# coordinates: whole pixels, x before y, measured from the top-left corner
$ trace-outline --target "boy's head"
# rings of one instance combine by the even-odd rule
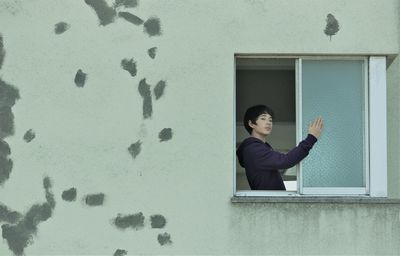
[[[256,124],[256,121],[260,115],[264,114],[268,114],[273,118],[274,118],[274,114],[272,110],[268,107],[264,105],[258,105],[250,107],[246,110],[243,121],[245,128],[249,134],[253,134],[252,133],[253,128],[249,126],[249,120],[252,124]]]

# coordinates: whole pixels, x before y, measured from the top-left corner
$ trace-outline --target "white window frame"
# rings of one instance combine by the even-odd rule
[[[296,132],[297,144],[302,140],[301,107],[301,70],[301,65],[302,59],[349,60],[364,60],[365,87],[364,102],[365,124],[364,161],[366,180],[366,188],[304,188],[302,185],[301,172],[301,163],[297,165],[298,186],[297,191],[266,191],[236,190],[236,153],[234,149],[233,154],[234,161],[233,190],[233,195],[240,197],[262,197],[285,196],[336,196],[387,197],[387,152],[386,107],[386,56],[303,56],[299,55],[295,56],[268,56],[242,55],[236,55],[234,61],[234,82],[236,79],[236,58],[288,58],[296,60],[296,125],[297,127]],[[236,145],[236,81],[235,83],[233,95],[235,100],[233,105],[234,125],[233,124],[234,145]]]

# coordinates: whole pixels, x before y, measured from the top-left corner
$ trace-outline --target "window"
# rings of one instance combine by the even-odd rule
[[[234,173],[234,196],[314,195],[356,195],[376,197],[387,197],[386,150],[386,57],[345,56],[286,56],[282,57],[237,55],[235,59],[236,83],[235,90],[236,102],[235,106],[236,118],[234,139],[237,146],[245,138],[249,136],[243,126],[242,121],[245,110],[252,105],[263,104],[272,108],[275,113],[273,133],[266,138],[275,150],[285,153],[306,137],[309,123],[317,116],[322,116],[325,124],[324,132],[307,157],[295,167],[281,171],[287,191],[251,191],[248,185],[244,170],[236,161]]]

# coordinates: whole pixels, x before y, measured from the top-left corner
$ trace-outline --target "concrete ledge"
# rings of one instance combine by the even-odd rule
[[[282,196],[260,197],[250,197],[242,196],[240,197],[232,197],[231,200],[232,203],[316,203],[339,204],[400,204],[400,199],[382,198],[360,197],[328,197],[320,196],[316,197],[304,196]]]

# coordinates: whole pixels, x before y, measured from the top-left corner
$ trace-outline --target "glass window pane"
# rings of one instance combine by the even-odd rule
[[[315,145],[310,154],[302,163],[303,187],[365,187],[364,154],[364,82],[364,60],[302,60],[302,110],[303,138],[307,135],[309,123],[317,116],[322,116],[324,123],[324,130],[320,139]]]

